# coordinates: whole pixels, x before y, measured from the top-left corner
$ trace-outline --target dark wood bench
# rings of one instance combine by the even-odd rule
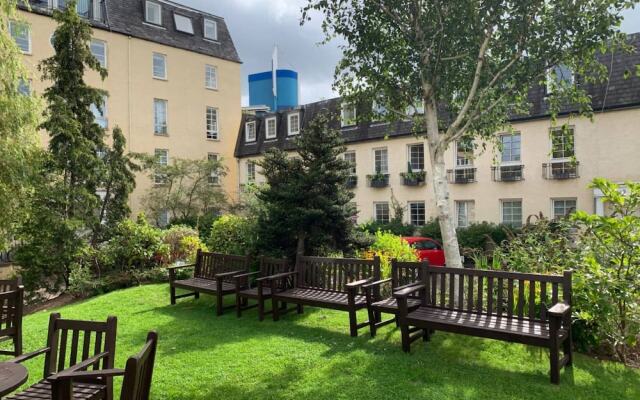
[[[391,277],[363,285],[365,291],[370,327],[371,336],[375,337],[377,329],[393,322],[397,324],[398,304],[397,300],[391,295],[394,291],[422,283],[425,269],[429,266],[428,261],[418,262],[403,262],[393,259],[391,262]],[[407,306],[410,311],[420,306],[421,302],[419,292],[413,292],[407,299]],[[381,313],[393,314],[393,318],[383,321],[381,317]],[[376,293],[381,293],[389,296],[383,296],[384,298],[376,300]]]
[[[357,323],[356,311],[366,307],[366,300],[362,287],[366,283],[379,280],[380,276],[380,260],[377,256],[374,260],[303,257],[298,256],[295,271],[278,274],[269,278],[271,283],[273,319],[278,321],[281,313],[279,302],[296,304],[298,313],[302,313],[304,305],[348,311],[350,322],[350,335],[356,337],[359,329],[368,326],[369,322]]]
[[[259,321],[263,321],[265,315],[274,312],[272,311],[265,312],[265,301],[271,298],[271,287],[268,278],[270,276],[291,271],[287,258],[281,259],[265,257],[263,255],[260,259],[259,270],[234,276],[236,288],[236,308],[237,316],[241,317],[243,311],[257,306],[258,310]],[[256,300],[256,304],[252,305],[247,304],[249,299]]]
[[[10,340],[13,340],[13,351],[5,350],[0,350],[0,355],[7,355],[18,356],[22,354],[22,324],[24,305],[24,288],[20,283],[20,279],[14,280],[0,280],[0,343]]]
[[[60,314],[55,313],[50,315],[46,347],[15,358],[10,362],[20,363],[44,354],[44,370],[43,379],[20,393],[13,395],[8,399],[21,400],[52,399],[52,382],[57,378],[57,374],[81,370],[89,370],[112,369],[114,365],[117,323],[116,317],[108,317],[106,322],[73,320],[61,319]],[[73,385],[75,390],[82,394],[82,399],[91,400],[96,399],[113,400],[113,388],[112,375],[103,376],[97,375],[79,381]]]
[[[74,393],[73,381],[79,381],[89,378],[123,376],[124,377],[121,390],[120,400],[149,400],[157,345],[157,333],[153,331],[148,333],[146,343],[138,354],[132,356],[128,359],[124,370],[120,369],[87,370],[86,368],[77,368],[59,373],[54,377],[51,378],[53,395],[52,400],[69,400],[83,398],[83,392]]]
[[[229,255],[217,253],[202,252],[198,250],[195,264],[192,264],[169,267],[170,293],[170,300],[172,305],[176,304],[176,300],[180,298],[193,296],[198,300],[200,292],[216,296],[216,309],[217,315],[222,315],[225,308],[223,301],[223,296],[235,294],[236,290],[235,281],[233,276],[248,272],[250,261],[248,256]],[[190,278],[178,280],[176,272],[185,268],[194,268],[193,276]],[[176,288],[190,291],[187,294],[176,295]]]
[[[423,335],[428,340],[429,332],[438,330],[548,348],[550,352],[550,377],[552,383],[558,384],[560,368],[572,365],[571,307],[572,273],[567,270],[562,276],[532,274],[498,271],[433,267],[428,267],[422,283],[394,292],[399,308],[398,318],[402,333],[402,347],[405,352],[409,352],[411,343]],[[409,295],[422,292],[420,307],[412,311],[409,307]],[[410,332],[410,327],[419,327],[421,331],[414,333]],[[560,357],[561,346],[564,354]]]

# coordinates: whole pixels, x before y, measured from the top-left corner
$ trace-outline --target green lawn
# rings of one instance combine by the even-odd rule
[[[141,348],[148,330],[155,329],[159,334],[159,346],[152,391],[153,399],[410,399],[640,399],[640,372],[615,363],[601,362],[577,354],[574,368],[561,372],[561,386],[550,385],[547,373],[548,359],[545,351],[518,345],[437,332],[430,343],[416,343],[410,356],[401,352],[398,330],[391,326],[384,327],[373,341],[365,331],[356,339],[349,338],[347,313],[308,308],[303,315],[289,314],[276,324],[271,319],[259,324],[253,309],[239,320],[232,311],[219,318],[214,315],[212,298],[203,295],[200,300],[182,299],[177,306],[169,306],[168,286],[164,284],[140,287],[112,293],[59,309],[64,318],[104,320],[109,314],[118,316],[117,367],[122,367],[127,357]],[[25,317],[25,351],[44,346],[49,310]],[[42,358],[28,362],[31,384],[42,376]]]

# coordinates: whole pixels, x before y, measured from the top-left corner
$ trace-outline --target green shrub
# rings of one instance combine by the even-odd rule
[[[499,245],[509,238],[509,233],[513,232],[510,228],[503,225],[498,225],[484,221],[480,223],[473,223],[466,227],[457,229],[457,235],[460,247],[463,249],[474,249],[487,250]]]
[[[118,271],[138,271],[151,269],[167,264],[170,256],[170,247],[163,242],[163,232],[159,229],[152,226],[147,222],[143,215],[140,215],[136,222],[128,219],[116,225],[114,236],[109,240],[104,248],[104,254],[107,261],[113,270]]]
[[[442,242],[442,237],[438,220],[437,218],[433,218],[420,228],[419,232],[420,236],[434,239]]]
[[[82,298],[94,295],[97,289],[100,285],[100,281],[94,275],[89,267],[81,264],[73,264],[70,270],[68,291],[72,296]]]
[[[388,223],[383,223],[371,220],[358,226],[362,231],[367,232],[373,235],[378,231],[389,232],[395,235],[402,236],[413,236],[416,231],[416,226],[409,224],[405,224],[398,220],[394,220]]]
[[[199,249],[207,252],[207,248],[205,244],[201,242],[198,232],[194,229],[183,225],[177,225],[171,227],[163,232],[163,242],[168,246],[169,252],[169,256],[167,262],[170,264],[180,261],[193,262]]]
[[[418,256],[416,251],[404,240],[399,236],[387,232],[379,231],[375,233],[375,242],[366,250],[358,253],[358,257],[366,259],[371,259],[378,255],[381,259],[382,277],[386,278],[390,277],[391,271],[391,260],[395,258],[400,261],[419,261]]]
[[[212,225],[211,233],[207,245],[211,251],[228,254],[235,254],[240,255],[253,254],[256,243],[256,227],[254,222],[248,218],[232,215],[225,215],[214,221]]]

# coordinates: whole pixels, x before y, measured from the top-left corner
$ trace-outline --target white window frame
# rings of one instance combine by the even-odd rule
[[[425,151],[424,144],[422,143],[415,143],[407,145],[407,162],[411,167],[412,172],[421,172],[425,170]],[[421,146],[422,148],[422,168],[414,168],[412,161],[412,148],[416,146]]]
[[[104,129],[108,129],[108,113],[107,96],[102,96],[101,113],[100,117],[100,109],[96,106],[92,104],[91,106],[91,110],[94,115],[95,121],[100,127]]]
[[[570,126],[566,129],[570,132],[573,142],[573,156],[556,158],[554,155],[554,145],[553,136],[555,132],[559,132],[564,133],[563,127],[555,128],[550,129],[550,158],[551,162],[566,162],[570,161],[575,157],[576,153],[576,142],[575,127]],[[567,144],[563,140],[563,144]],[[563,153],[567,152],[563,150]]]
[[[561,77],[553,76],[554,69],[560,67],[560,68],[564,67],[566,69],[570,72],[570,76],[568,80],[570,85],[575,85],[575,72],[571,70],[568,66],[564,65],[558,65],[554,67],[547,70],[545,79],[545,86],[546,94],[549,95],[553,93],[553,88],[551,82],[555,79],[557,81],[565,77]]]
[[[92,1],[93,5],[93,17],[92,15],[93,20],[98,21],[102,21],[102,6],[101,8],[102,2],[99,0],[94,0]]]
[[[209,40],[218,41],[218,25],[216,20],[210,19],[205,18],[203,21],[203,34],[204,38]],[[208,36],[207,33],[207,26],[208,24],[213,26],[214,36],[215,37]]]
[[[463,169],[472,168],[474,164],[473,147],[470,152],[470,156],[466,156],[463,160],[463,163],[458,157],[459,152],[458,150],[458,146],[463,143],[462,139],[455,142],[454,151],[454,168],[459,169]]]
[[[258,121],[255,120],[251,121],[247,121],[245,124],[245,141],[248,142],[255,142],[257,139],[257,122]],[[249,133],[252,129],[253,134],[251,137]]]
[[[215,107],[207,106],[206,109],[205,121],[206,135],[207,140],[217,141],[220,139],[219,126],[219,110]],[[209,121],[210,119],[210,114],[213,112],[215,115],[215,126],[211,127]]]
[[[268,140],[276,139],[277,137],[277,118],[275,117],[269,117],[265,119],[265,138]],[[270,134],[270,131],[269,126],[272,121],[273,125],[273,134]]]
[[[30,96],[32,92],[32,80],[30,79],[20,79],[18,85],[17,89],[19,94],[26,96]]]
[[[104,54],[102,55],[104,63],[98,56],[96,56],[92,50],[92,55],[98,60],[103,68],[107,69],[108,67],[108,49],[107,42],[103,40],[94,38],[91,41],[90,45],[90,49],[93,49],[93,45],[96,44],[100,44],[103,46]]]
[[[154,98],[153,115],[154,121],[153,119],[154,125],[154,134],[158,136],[168,136],[168,100],[164,99]],[[164,103],[164,127],[165,132],[158,132],[158,127],[159,125],[157,119],[156,119],[158,115],[156,110],[156,104],[160,103]]]
[[[167,149],[155,149],[154,154],[157,159],[159,165],[165,166],[169,165],[169,150]],[[168,183],[166,182],[166,178],[167,177],[162,174],[155,174],[154,177],[154,184],[157,185],[162,185]],[[164,158],[165,162],[164,163],[160,162],[161,159],[158,154],[162,152],[164,152]]]
[[[381,148],[376,148],[372,149],[373,159],[373,173],[376,174],[378,173],[383,174],[389,174],[389,155],[388,148],[386,147],[379,147]],[[376,159],[376,155],[378,151],[384,151],[386,155],[386,159],[384,163],[383,164],[385,167],[383,170],[381,167],[380,171],[377,170]],[[381,162],[382,163],[382,159]]]
[[[566,202],[569,201],[573,201],[574,203],[574,212],[577,211],[577,205],[578,205],[576,196],[571,198],[567,197],[565,198],[552,198],[551,201],[551,214],[553,218],[553,220],[555,220],[559,219],[555,212],[555,203],[560,201],[565,202],[564,206],[562,207],[566,210]],[[568,215],[566,214],[561,217]]]
[[[157,224],[159,228],[163,228],[167,227],[170,223],[171,218],[170,217],[169,211],[165,209],[159,211]]]
[[[500,165],[522,165],[522,152],[523,148],[522,143],[522,136],[521,132],[514,132],[512,133],[504,133],[499,135],[500,142],[501,146],[500,153]],[[520,143],[519,156],[519,160],[513,161],[515,160],[503,161],[504,146],[502,144],[503,137],[507,137],[505,136],[510,136],[514,137],[518,135]],[[511,160],[513,157],[513,153],[512,151],[513,147],[510,149],[511,153]]]
[[[153,52],[152,55],[152,75],[154,79],[160,80],[164,80],[164,81],[168,80],[168,74],[167,57],[164,53]],[[155,66],[156,57],[162,58],[163,62],[163,76],[160,76],[156,75],[156,71]]]
[[[32,46],[31,27],[28,23],[14,20],[9,20],[9,24],[8,26],[10,35],[22,54],[32,55]],[[26,28],[28,48],[27,50],[22,49],[16,40],[16,36],[14,36],[14,26],[23,26]]]
[[[288,125],[287,123],[287,128],[288,136],[292,136],[299,135],[301,130],[301,116],[300,112],[296,112],[288,114],[287,119]],[[297,130],[292,130],[292,125],[291,121],[296,115],[298,121],[297,126]]]
[[[219,173],[216,172],[218,171],[212,171],[208,179],[209,184],[216,186],[220,186],[220,177]],[[218,153],[208,153],[207,156],[208,161],[219,161],[220,157]]]
[[[389,223],[391,220],[391,212],[389,202],[374,202],[373,205],[373,218],[375,222],[382,223]],[[378,206],[383,206],[386,205],[387,220],[385,221],[381,221],[378,217]]]
[[[350,163],[351,163],[350,172],[350,176],[356,176],[357,174],[357,158],[356,151],[354,150],[349,150],[344,153],[344,160]],[[347,158],[351,158],[352,156],[352,160]]]
[[[205,67],[205,88],[208,89],[213,90],[217,90],[218,88],[218,69],[215,65],[206,64]],[[211,75],[210,71],[213,71],[213,74]],[[211,76],[213,77],[211,80]]]
[[[194,30],[193,21],[190,17],[177,13],[174,12],[173,15],[174,20],[174,24],[176,31],[187,34],[194,35]],[[181,24],[182,23],[188,23],[189,28],[182,29],[179,25],[179,20]]]
[[[161,4],[151,1],[146,1],[145,4],[145,22],[155,25],[161,26],[162,24],[162,8]],[[157,12],[158,16],[158,21],[151,21],[149,18],[149,6],[156,7]]]
[[[470,214],[471,210],[470,206],[475,205],[475,201],[471,200],[454,200],[455,212],[455,222],[457,228],[465,228],[469,226],[472,222]],[[460,224],[460,218],[461,216],[459,210],[460,210],[459,205],[464,205],[465,212],[464,215],[466,220],[465,224]]]
[[[256,179],[256,165],[255,161],[251,160],[249,160],[248,162],[247,160],[246,170],[247,174],[246,178],[246,182],[249,184],[251,183],[255,183]]]
[[[357,108],[355,104],[344,102],[341,106],[341,127],[349,127],[357,125]],[[346,116],[348,110],[353,112],[353,117],[349,119]]]
[[[501,199],[500,202],[500,219],[501,223],[509,226],[517,228],[521,228],[523,225],[523,203],[522,199]],[[505,203],[514,203],[516,202],[520,202],[520,221],[518,226],[515,226],[506,222],[505,223],[504,215],[505,217],[504,211],[504,207]]]
[[[414,226],[424,226],[426,223],[426,202],[424,201],[411,201],[407,203],[409,223]],[[418,221],[422,223],[414,223],[414,219],[413,210],[412,206],[416,206],[414,205],[422,205],[423,209],[423,217],[422,221]]]

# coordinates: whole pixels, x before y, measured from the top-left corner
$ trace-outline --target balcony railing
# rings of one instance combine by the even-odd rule
[[[369,186],[375,188],[383,188],[388,186],[389,184],[389,174],[377,174],[373,175],[368,175],[367,177],[369,181]]]
[[[524,180],[523,171],[524,165],[506,165],[504,166],[496,166],[492,167],[492,176],[494,181],[499,182],[511,182],[520,181]]]
[[[104,0],[77,0],[76,8],[78,15],[84,18],[99,21],[103,21],[104,9]],[[50,8],[53,4],[54,7],[62,10],[66,8],[68,4],[69,0],[58,0],[54,3],[44,0],[38,0],[40,1],[30,3],[33,5]]]
[[[358,177],[355,175],[350,175],[347,179],[346,183],[346,187],[349,189],[355,188],[357,185],[358,181]]]
[[[447,171],[447,178],[449,183],[454,184],[466,184],[476,182],[476,168],[464,167],[466,168],[461,168],[451,169]]]
[[[579,178],[579,162],[567,161],[560,162],[552,162],[543,164],[543,178],[551,180],[559,180],[574,179]]]

